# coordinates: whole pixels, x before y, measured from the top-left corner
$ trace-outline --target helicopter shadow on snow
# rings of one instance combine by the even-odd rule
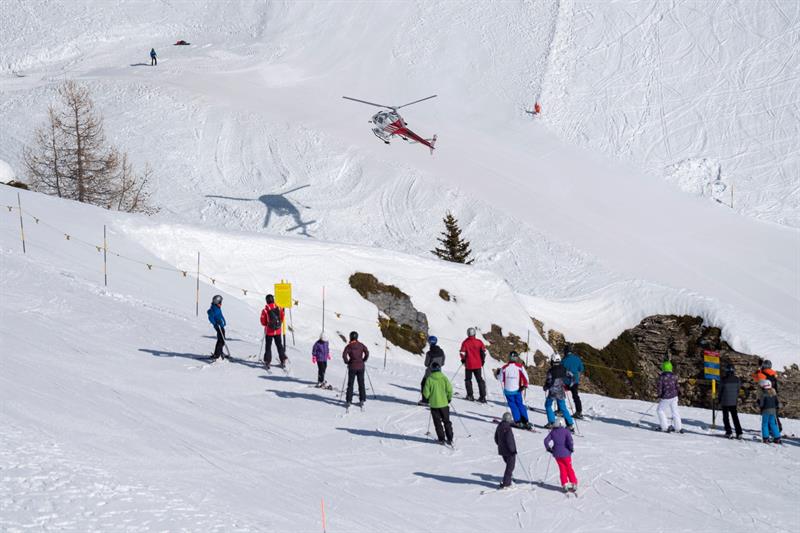
[[[268,227],[272,218],[273,214],[278,217],[290,217],[295,221],[295,225],[286,231],[290,231],[300,230],[300,234],[311,237],[307,230],[308,225],[316,223],[316,220],[303,221],[301,213],[295,203],[304,209],[312,209],[302,204],[298,200],[294,203],[287,198],[288,194],[310,186],[310,184],[306,184],[284,192],[276,194],[268,194],[262,195],[257,198],[247,198],[231,197],[219,195],[206,195],[207,198],[213,198],[238,201],[258,201],[262,203],[266,209],[266,212],[263,224],[264,229]]]

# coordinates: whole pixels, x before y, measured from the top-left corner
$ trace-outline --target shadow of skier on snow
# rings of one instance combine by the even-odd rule
[[[476,485],[489,488],[496,488],[498,483],[493,483],[467,478],[421,472],[414,472],[413,474],[417,476],[438,481],[455,484]]]
[[[149,354],[155,357],[164,358],[171,358],[175,357],[182,358],[204,362],[210,362],[211,358],[210,354],[208,355],[204,355],[188,353],[172,352],[162,350],[141,348],[137,350]],[[233,364],[237,364],[251,368],[260,368],[264,366],[259,362],[239,358],[233,357],[224,361]]]
[[[303,384],[311,386],[316,384],[316,381],[306,380],[283,374],[271,375],[262,375],[258,377],[261,379],[277,381],[292,382]]]
[[[341,408],[342,404],[337,399],[324,396],[317,394],[306,393],[269,389],[265,389],[265,392],[274,394],[280,398],[287,399],[299,399],[315,401],[332,405]]]
[[[482,480],[487,482],[491,482],[491,487],[496,487],[503,481],[503,477],[491,474],[475,473],[474,471],[471,475],[478,477]],[[512,478],[513,483],[517,485],[529,485],[534,483],[528,480],[515,478]]]
[[[391,433],[387,433],[379,430],[368,430],[349,428],[338,427],[335,429],[343,431],[359,436],[367,436],[395,440],[399,440],[424,443],[434,443],[435,441],[429,438],[416,436]]]
[[[244,198],[230,197],[218,195],[206,195],[207,198],[214,198],[239,201],[259,201],[265,206],[266,210],[265,218],[263,224],[264,228],[268,227],[273,213],[278,217],[288,216],[292,217],[296,225],[286,230],[289,231],[299,230],[302,235],[310,237],[306,227],[317,222],[314,220],[304,222],[298,208],[290,201],[285,196],[295,191],[311,186],[309,185],[303,185],[282,193],[262,195],[256,199],[250,198]],[[311,209],[309,207],[297,202],[303,209]]]

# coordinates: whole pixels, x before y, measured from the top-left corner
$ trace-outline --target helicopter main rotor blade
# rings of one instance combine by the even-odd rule
[[[418,103],[427,100],[437,97],[437,95],[433,95],[428,97],[417,100],[403,105],[392,108],[393,109],[398,109]]]
[[[350,97],[344,96],[342,98],[357,102],[358,102],[379,107],[383,107],[389,109],[394,109],[393,107],[375,103],[362,100]]]

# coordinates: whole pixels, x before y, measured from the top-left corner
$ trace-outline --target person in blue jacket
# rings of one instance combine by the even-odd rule
[[[579,356],[572,352],[572,348],[570,344],[565,344],[564,349],[564,357],[562,364],[568,372],[565,384],[569,387],[573,399],[575,411],[572,418],[582,419],[582,405],[579,393],[579,382],[580,376],[585,370],[583,363]]]
[[[151,48],[150,54],[151,60],[151,66],[157,66],[157,55],[155,50],[153,49],[155,48]]]
[[[220,295],[213,296],[211,305],[207,312],[208,318],[216,332],[216,344],[212,355],[212,359],[224,358],[226,357],[223,352],[223,348],[225,344],[225,330],[226,322],[221,309],[223,297]]]

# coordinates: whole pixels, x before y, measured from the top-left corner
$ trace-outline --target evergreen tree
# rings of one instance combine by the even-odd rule
[[[447,261],[465,264],[472,264],[474,260],[471,256],[470,243],[462,238],[461,231],[456,218],[448,211],[443,220],[445,225],[445,231],[441,232],[442,238],[437,239],[442,246],[430,251],[435,255],[440,258]]]

